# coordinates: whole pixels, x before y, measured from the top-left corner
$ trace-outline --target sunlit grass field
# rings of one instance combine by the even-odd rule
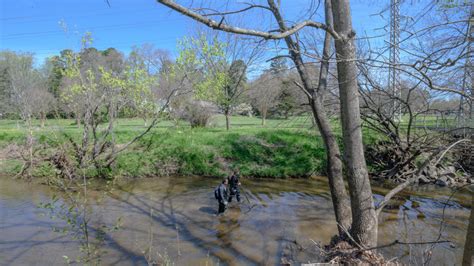
[[[318,131],[313,124],[311,115],[290,117],[289,119],[267,119],[266,125],[262,126],[260,117],[235,116],[231,117],[231,128],[227,131],[225,127],[225,117],[217,114],[211,120],[207,128],[193,128],[185,121],[162,120],[146,135],[127,150],[120,154],[114,168],[114,175],[135,177],[169,175],[191,175],[222,176],[233,168],[239,168],[244,175],[258,177],[296,177],[325,174],[325,152],[324,145]],[[32,132],[36,142],[45,147],[45,153],[54,154],[59,144],[68,142],[66,135],[78,140],[81,138],[82,130],[72,119],[48,119],[43,128],[38,120],[33,121]],[[0,150],[12,144],[22,145],[25,141],[28,130],[23,121],[14,120],[0,120]],[[144,119],[118,119],[115,124],[114,135],[117,144],[126,143],[142,132],[147,128]],[[428,116],[417,120],[415,130],[426,130],[425,127],[434,128],[442,126],[439,118]],[[367,128],[363,128],[364,143],[368,145],[387,137]],[[3,159],[1,172],[14,173],[19,170],[19,163],[14,160]],[[331,120],[336,135],[342,148],[340,122],[336,117]],[[44,164],[38,175],[49,175],[54,173]],[[405,127],[409,120],[404,116],[400,122],[401,128]],[[453,119],[445,121],[454,125]]]
[[[310,116],[300,116],[287,119],[268,119],[265,126],[261,126],[261,120],[255,117],[235,116],[231,117],[231,129],[227,131],[225,127],[225,117],[217,115],[211,119],[209,126],[205,128],[191,128],[186,121],[161,121],[141,140],[120,155],[114,167],[114,175],[138,177],[163,175],[167,174],[188,175],[223,176],[231,169],[237,167],[245,176],[264,177],[299,177],[324,173],[325,150],[317,130],[313,127]],[[58,144],[66,142],[65,134],[79,140],[81,136],[81,128],[71,119],[47,120],[44,127],[40,127],[40,121],[33,121],[33,134],[37,142],[46,145],[52,154]],[[27,130],[23,122],[12,120],[0,120],[0,147],[5,147],[11,144],[20,144],[25,142]],[[140,119],[118,119],[115,126],[114,134],[118,144],[127,142],[146,129],[145,121]],[[47,167],[42,167],[40,175],[52,174]],[[10,172],[15,172],[19,166],[10,164]]]

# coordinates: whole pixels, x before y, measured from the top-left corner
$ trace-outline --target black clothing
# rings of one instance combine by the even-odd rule
[[[228,196],[228,190],[226,185],[222,183],[222,184],[219,185],[218,190],[218,200],[221,201],[227,202]]]
[[[217,198],[219,205],[218,214],[223,213],[225,210],[227,206],[228,202],[228,192],[227,188],[224,184],[220,184],[218,188],[217,187],[218,193],[218,200]]]
[[[218,214],[224,213],[226,209],[227,205],[226,205],[221,201],[219,201]]]
[[[233,195],[235,195],[238,202],[240,202],[240,197],[239,180],[239,176],[237,175],[232,175],[229,179],[230,193],[229,200],[227,201],[232,202]]]
[[[229,179],[229,184],[230,188],[234,188],[238,187],[239,180],[239,176],[237,175],[232,175]]]

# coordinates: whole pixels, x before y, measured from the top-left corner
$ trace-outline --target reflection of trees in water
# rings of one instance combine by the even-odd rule
[[[48,217],[43,217],[43,211],[38,210],[38,206],[27,204],[22,204],[22,215],[26,215],[29,213],[35,214],[27,217],[27,219],[13,215],[14,219],[9,219],[1,223],[0,228],[0,232],[12,231],[17,232],[15,239],[1,239],[0,244],[0,265],[14,265],[34,263],[45,264],[51,264],[64,263],[63,257],[67,253],[72,259],[80,256],[80,248],[77,238],[71,237],[63,233],[56,232],[51,228],[57,228],[66,225],[66,222],[61,220],[52,220]],[[102,234],[103,241],[107,243],[107,248],[111,251],[115,251],[113,258],[107,257],[107,264],[112,265],[125,261],[133,261],[141,265],[145,263],[144,258],[137,252],[127,249],[108,234],[103,234],[101,225],[103,225],[101,216],[92,223],[88,225],[88,230],[91,235]],[[91,205],[86,206],[91,209],[90,215],[96,215],[100,212],[98,209],[93,209]],[[48,257],[37,258],[38,252],[43,253]],[[35,199],[34,195],[30,198]],[[24,190],[22,194],[25,195]]]
[[[217,238],[209,238],[208,235],[199,233],[200,232],[211,232],[215,230],[212,222],[199,220],[186,212],[175,208],[174,200],[178,197],[186,196],[195,197],[195,191],[189,191],[190,195],[185,195],[187,192],[177,194],[173,184],[169,183],[167,187],[163,198],[157,199],[150,199],[128,192],[123,195],[118,195],[113,193],[109,194],[110,197],[122,203],[127,212],[133,212],[139,215],[150,217],[149,213],[152,209],[154,215],[151,218],[162,227],[167,229],[179,231],[179,239],[191,245],[206,254],[208,254],[222,262],[228,262],[234,258],[238,258],[243,264],[259,264],[261,261],[256,260],[237,249],[232,244],[230,234],[240,227],[239,220],[240,210],[232,208],[231,211],[221,218],[222,220],[221,229],[217,229]],[[128,187],[127,191],[133,191],[133,188]],[[184,199],[185,202],[192,199]],[[181,199],[177,200],[178,204]]]
[[[128,182],[124,191],[119,187],[107,196],[111,196],[100,203],[94,197],[94,192],[90,190],[88,202],[94,206],[94,226],[112,221],[115,215],[122,216],[127,219],[126,226],[115,235],[106,234],[107,254],[104,263],[109,264],[117,263],[146,264],[142,251],[146,243],[147,228],[152,220],[154,236],[155,251],[168,245],[172,262],[183,265],[186,260],[198,258],[195,253],[202,253],[202,260],[209,251],[209,262],[219,260],[220,264],[230,264],[237,262],[244,264],[257,264],[268,263],[275,260],[293,238],[288,235],[293,227],[305,222],[320,220],[305,231],[320,234],[327,229],[321,225],[332,221],[327,214],[330,205],[319,196],[297,192],[289,193],[278,191],[269,196],[270,192],[258,193],[259,187],[249,185],[248,196],[249,200],[244,199],[239,205],[233,203],[223,217],[214,217],[217,206],[208,186],[194,186],[193,182],[180,180],[175,185],[173,180],[161,181],[156,180],[152,182]],[[382,228],[385,237],[396,235],[397,239],[411,241],[431,240],[439,228],[439,221],[446,197],[438,189],[431,192],[431,198],[405,196],[394,204],[395,209],[383,211],[386,224]],[[0,231],[12,230],[16,227],[23,227],[22,241],[10,238],[0,243],[0,254],[10,253],[5,260],[7,265],[26,261],[37,253],[38,246],[44,246],[54,250],[56,246],[75,247],[74,242],[61,237],[44,240],[37,237],[42,235],[38,228],[49,233],[51,224],[40,220],[30,219],[26,223],[15,224],[9,219],[0,226]],[[466,239],[466,222],[472,194],[456,194],[456,202],[466,202],[460,206],[453,203],[447,204],[446,223],[454,235],[448,235],[460,245],[455,249],[440,248],[435,251],[434,261],[441,263],[454,262],[453,257],[458,264],[461,259],[462,245]],[[402,257],[406,251],[404,261],[409,261],[409,246],[392,246],[388,254]],[[182,256],[175,256],[177,243],[174,239],[178,231]],[[412,245],[413,255],[420,254],[421,246]],[[280,216],[281,212],[289,215],[288,208],[295,210],[295,215]],[[31,236],[27,229],[34,226],[38,229]],[[248,214],[248,204],[258,204]],[[421,219],[416,216],[421,211],[426,214],[426,218]],[[452,215],[458,218],[458,210],[463,214],[461,219],[453,219]],[[267,201],[270,205],[266,209],[261,201]],[[474,223],[471,213],[470,227]],[[429,190],[420,193],[424,196]],[[150,210],[154,211],[150,219]],[[272,181],[271,186],[278,182]],[[467,238],[474,235],[469,233]],[[462,230],[462,237],[458,234]],[[17,192],[24,195],[23,191]],[[263,188],[265,183],[261,181]]]
[[[396,256],[399,261],[403,261],[410,265],[427,264],[431,262],[448,264],[460,262],[462,249],[465,237],[465,227],[467,218],[466,213],[470,208],[470,204],[465,200],[467,195],[463,189],[461,194],[459,189],[455,190],[449,189],[441,189],[437,187],[427,187],[425,186],[420,194],[417,187],[412,195],[402,193],[397,196],[388,207],[383,211],[380,230],[380,235],[381,243],[388,242],[392,239],[395,239],[406,244],[392,245],[380,249],[384,255],[389,257]],[[428,191],[432,195],[427,195]]]

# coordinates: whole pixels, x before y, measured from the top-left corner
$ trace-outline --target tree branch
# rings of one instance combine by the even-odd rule
[[[265,39],[282,39],[294,34],[306,27],[310,27],[322,29],[328,32],[336,39],[340,39],[341,37],[335,30],[322,23],[317,22],[309,20],[304,21],[294,25],[287,30],[280,33],[273,34],[273,33],[262,31],[231,26],[225,23],[221,23],[209,18],[179,4],[171,0],[156,0],[160,3],[207,26],[214,29],[237,34],[261,37]]]
[[[313,99],[313,96],[300,84],[296,81],[293,81],[296,86],[302,90],[309,99]]]
[[[359,251],[365,251],[377,249],[384,248],[396,245],[398,244],[403,245],[417,245],[434,244],[447,243],[451,243],[451,241],[447,240],[428,241],[424,242],[403,242],[398,240],[394,240],[393,242],[387,244],[369,248],[366,248]]]
[[[201,15],[203,16],[223,16],[228,15],[241,13],[254,8],[260,8],[269,10],[269,8],[265,6],[261,5],[251,4],[247,3],[249,6],[245,8],[238,10],[233,11],[221,12],[213,10],[214,11],[216,11],[213,13],[209,13]]]

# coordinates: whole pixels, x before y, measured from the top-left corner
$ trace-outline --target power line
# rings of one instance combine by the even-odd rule
[[[85,27],[73,29],[75,31],[85,31],[103,29],[113,29],[133,27],[140,26],[157,26],[150,23],[158,23],[174,21],[182,21],[182,19],[167,19],[165,20],[157,20],[142,22],[132,23],[120,24],[100,26],[90,27]],[[53,35],[62,34],[66,33],[62,30],[51,30],[53,31],[33,32],[21,33],[5,35],[0,36],[2,40],[9,40],[22,38],[27,37],[35,37]]]
[[[144,8],[130,9],[116,9],[106,8],[108,9],[94,10],[97,11],[112,11],[110,12],[105,12],[99,13],[95,12],[87,14],[87,13],[83,14],[68,16],[68,18],[86,17],[95,16],[107,15],[111,14],[111,15],[123,12],[129,13],[139,11],[155,11],[153,6],[153,8],[149,8],[143,9]],[[0,18],[0,21],[9,21],[22,20],[34,18],[44,18],[47,20],[51,20],[56,18],[56,16],[46,15],[39,15],[37,16],[33,15],[29,15],[31,16],[26,16],[8,17]],[[30,21],[33,22],[37,22],[35,21]],[[45,20],[41,20],[39,21],[43,21]]]
[[[69,16],[65,17],[64,15],[48,16],[49,18],[35,20],[17,21],[2,21],[0,18],[0,25],[6,25],[13,24],[17,25],[22,24],[34,24],[43,22],[56,21],[54,22],[67,21],[65,22],[72,20],[76,21],[83,18],[98,17],[109,17],[113,16],[132,15],[138,15],[150,13],[156,13],[156,9],[148,9],[144,10],[127,11],[122,12],[96,13],[97,14],[88,14],[73,16]]]

